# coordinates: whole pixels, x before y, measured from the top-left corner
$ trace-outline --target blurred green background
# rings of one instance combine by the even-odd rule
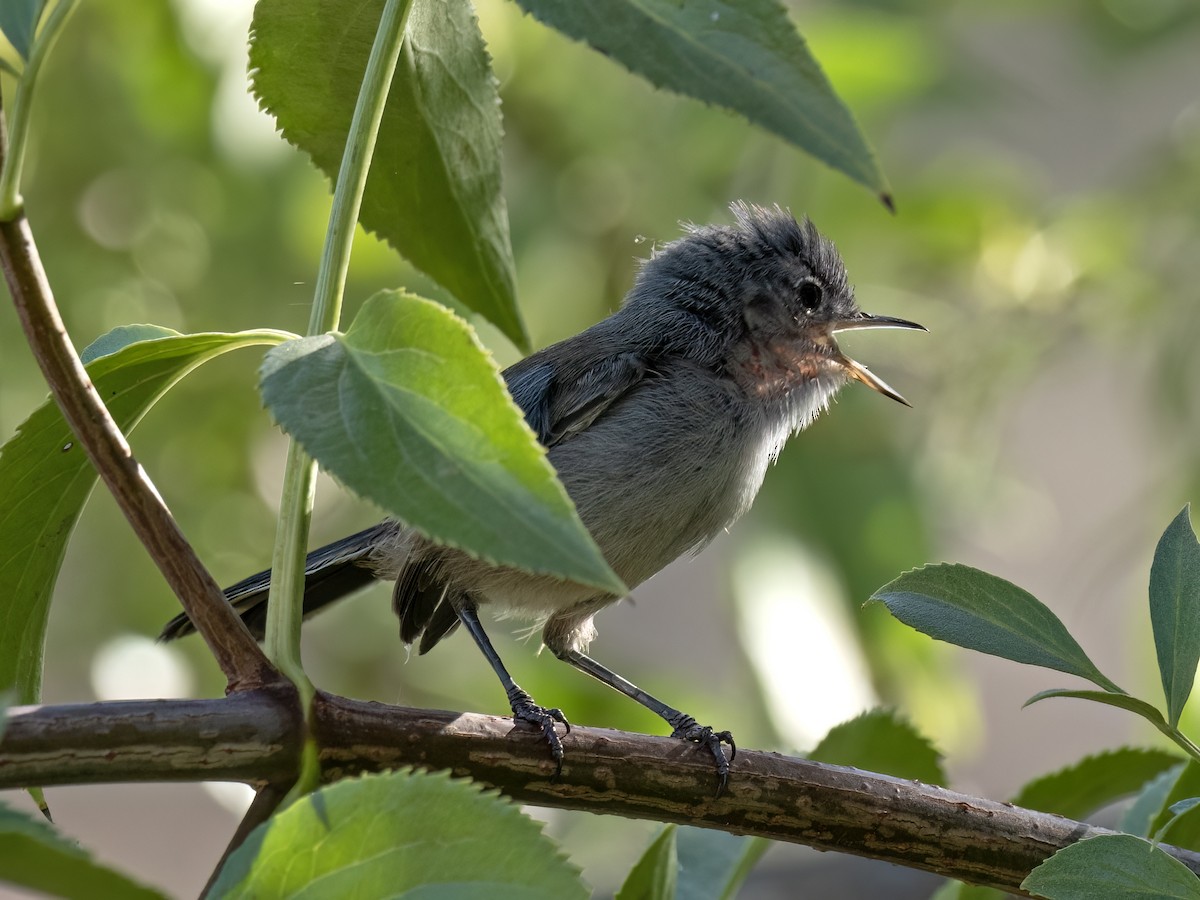
[[[1200,487],[1200,252],[1200,7],[1187,0],[982,4],[949,0],[888,0],[792,5],[794,20],[878,151],[899,205],[893,218],[864,190],[726,113],[655,91],[604,58],[540,26],[504,1],[477,4],[504,99],[506,188],[523,311],[538,347],[580,330],[616,308],[652,243],[676,237],[680,221],[728,221],[731,199],[780,204],[811,217],[840,246],[864,309],[926,323],[930,336],[885,332],[847,337],[845,346],[903,392],[916,407],[909,411],[855,385],[779,459],[751,515],[697,558],[676,564],[599,618],[594,656],[703,721],[734,732],[740,745],[788,752],[809,749],[828,727],[875,703],[895,704],[946,752],[954,787],[1003,799],[1029,778],[1106,746],[1155,738],[1119,710],[1048,704],[1019,711],[1026,696],[1069,679],[936,646],[861,601],[902,569],[943,558],[974,564],[1021,584],[1053,607],[1104,671],[1128,689],[1158,696],[1144,597],[1151,553],[1160,531]],[[43,72],[24,194],[50,279],[77,346],[122,323],[151,322],[187,331],[272,327],[303,331],[329,204],[326,181],[279,137],[246,93],[245,47],[249,0],[82,1]],[[217,579],[229,583],[268,564],[285,447],[253,389],[258,353],[245,350],[204,367],[169,395],[132,435],[134,448]],[[224,683],[198,641],[164,650],[148,643],[177,605],[102,489],[88,507],[72,542],[52,611],[44,700],[219,694]],[[61,827],[105,858],[180,896],[196,893],[232,830],[240,797],[186,785],[53,789],[48,796]],[[504,714],[507,705],[486,664],[464,637],[407,664],[384,588],[376,588],[309,623],[305,661],[320,687],[360,698]],[[775,849],[742,895],[928,896],[935,879],[795,848]],[[663,732],[661,721],[513,636],[513,622],[491,628],[518,682],[580,724]],[[651,823],[542,812],[600,895],[610,893],[657,828]],[[46,395],[10,305],[0,306],[0,434],[8,436]],[[437,291],[371,238],[362,235],[352,263],[346,319],[378,287],[405,285],[435,296]],[[380,514],[325,480],[319,494],[313,545],[374,522]],[[503,364],[517,355],[492,328],[479,330]]]

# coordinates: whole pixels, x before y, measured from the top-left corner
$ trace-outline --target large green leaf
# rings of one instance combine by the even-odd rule
[[[615,900],[676,900],[679,869],[676,845],[676,825],[668,825],[658,835],[635,865],[615,896]]]
[[[477,897],[540,900],[569,900],[588,896],[577,870],[565,859],[540,826],[507,800],[483,792],[472,782],[452,779],[445,773],[430,774],[403,771],[340,781],[300,800],[255,830],[225,864],[211,894],[215,897],[419,897],[425,900],[466,900]]]
[[[1200,879],[1180,862],[1146,840],[1130,835],[1102,835],[1077,842],[1062,849],[1033,870],[1020,886],[1035,896],[1058,900],[1200,900]]]
[[[764,838],[739,836],[720,831],[680,825],[676,834],[676,844],[679,867],[676,900],[733,900],[742,883],[772,843]]]
[[[0,689],[15,686],[19,702],[34,703],[40,694],[44,640],[50,600],[69,535],[98,476],[54,403],[48,400],[19,427],[16,434],[0,449],[0,583],[6,586],[5,600],[0,606]],[[82,354],[92,380],[120,428],[128,432],[156,400],[176,382],[201,363],[230,350],[251,345],[279,343],[291,336],[275,330],[184,335],[156,326],[131,326],[116,329],[99,339]]]
[[[1186,506],[1167,528],[1157,545],[1150,574],[1149,591],[1150,610],[1159,667],[1167,703],[1168,720],[1172,726],[1177,724],[1192,688],[1200,655],[1200,545],[1189,520],[1189,510]]]
[[[54,896],[82,900],[150,900],[164,897],[161,893],[143,886],[93,860],[91,856],[48,824],[0,806],[0,884],[16,885]]]
[[[37,23],[46,0],[3,0],[0,4],[0,30],[22,59],[28,59]]]
[[[890,204],[887,186],[879,165],[848,109],[839,99],[779,0],[705,0],[684,3],[672,0],[517,0],[518,4],[540,20],[575,39],[584,41],[659,87],[735,111],[880,194]]]
[[[352,489],[440,543],[460,547],[486,560],[592,585],[620,594],[625,592],[584,527],[519,409],[512,403],[496,365],[464,321],[441,305],[405,293],[384,291],[367,300],[347,333],[294,340],[269,352],[262,375],[262,394],[275,419],[326,469]]]
[[[1150,781],[1162,773],[1180,765],[1183,761],[1178,755],[1155,749],[1122,748],[1086,757],[1076,763],[1030,781],[1011,800],[1015,805],[1075,819],[1081,819],[1122,798],[1138,792]]]
[[[933,745],[908,722],[891,710],[875,708],[831,729],[809,755],[812,760],[862,769],[920,781],[930,784],[945,784],[947,780],[940,763],[940,755]]]
[[[515,281],[506,208],[501,189],[500,146],[502,132],[496,84],[470,3],[412,0],[404,45],[385,107],[360,213],[360,221],[468,306],[495,324],[523,348],[529,344],[515,302]],[[331,179],[336,176],[376,28],[380,20],[384,0],[258,0],[253,18],[250,58],[253,89],[265,108],[275,117],[285,138],[306,152]]]
[[[978,651],[1019,662],[1046,667],[1079,676],[1114,692],[1120,689],[1099,671],[1052,611],[1027,592],[1005,580],[962,564],[939,564],[908,571],[875,592],[870,599],[883,603],[901,621],[932,637]]]

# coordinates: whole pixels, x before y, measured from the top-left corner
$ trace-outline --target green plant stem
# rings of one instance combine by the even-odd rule
[[[402,46],[411,0],[387,0],[368,62],[355,110],[335,188],[331,213],[317,279],[308,335],[316,335],[337,330],[356,224],[386,100]],[[268,657],[297,684],[308,710],[314,692],[303,669],[300,651],[300,635],[305,557],[315,489],[316,465],[294,440],[287,456],[268,607],[265,643]],[[292,794],[307,792],[316,785],[319,774],[314,747],[309,740],[304,756],[303,772]]]
[[[8,221],[13,219],[21,208],[20,183],[29,127],[29,118],[32,94],[38,73],[67,17],[74,8],[76,0],[59,0],[46,17],[45,22],[32,44],[29,58],[18,81],[9,122],[8,153],[0,170],[0,220]]]
[[[1155,726],[1194,760],[1200,764],[1200,748],[1176,728],[1164,723],[1154,722]]]

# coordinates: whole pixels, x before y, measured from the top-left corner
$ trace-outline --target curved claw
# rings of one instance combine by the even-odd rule
[[[572,728],[559,708],[544,708],[535,704],[529,696],[514,699],[512,706],[514,721],[523,721],[540,728],[556,765],[551,781],[557,780],[561,773],[564,756],[562,744],[555,728],[556,723],[564,725],[568,734]]]
[[[736,745],[730,731],[715,732],[710,726],[700,726],[693,717],[680,714],[669,721],[673,728],[672,737],[697,743],[706,747],[714,758],[718,779],[716,797],[720,797],[728,784],[729,762],[736,757]],[[722,743],[728,743],[731,748],[731,756],[727,759],[722,748]]]
[[[736,759],[737,747],[731,733],[727,730],[715,734],[715,736],[725,743],[728,743],[731,749],[730,756],[729,758],[731,762]]]

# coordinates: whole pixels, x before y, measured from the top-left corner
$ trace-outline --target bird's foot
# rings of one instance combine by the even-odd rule
[[[562,743],[556,731],[556,723],[564,725],[568,734],[572,728],[559,708],[545,708],[535,704],[531,696],[519,688],[509,693],[509,698],[514,720],[530,723],[540,728],[543,736],[548,745],[556,766],[552,780],[556,780],[561,773],[564,755]]]
[[[668,723],[673,728],[672,737],[697,743],[707,748],[714,758],[718,778],[717,797],[722,794],[727,784],[731,761],[736,757],[736,745],[730,731],[715,732],[711,727],[699,725],[694,718],[681,712],[667,719]],[[722,743],[727,743],[732,750],[727,760],[722,747]]]

